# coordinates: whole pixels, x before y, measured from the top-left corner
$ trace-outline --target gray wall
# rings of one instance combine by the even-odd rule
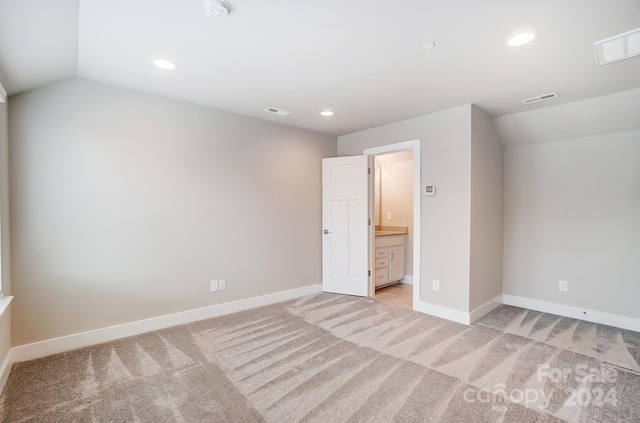
[[[156,316],[321,283],[321,158],[335,156],[337,138],[77,79],[72,79],[11,98],[9,114],[12,210],[13,343],[17,345]],[[209,279],[227,278],[228,290],[209,294]]]
[[[480,108],[472,106],[471,174],[471,225],[470,246],[471,250],[470,263],[470,310],[473,310],[502,294],[503,240],[503,151],[500,139],[490,117]]]
[[[421,196],[421,256],[420,260],[422,285],[421,300],[433,304],[465,312],[469,312],[470,199],[471,145],[471,105],[460,107],[338,137],[338,154],[342,156],[362,154],[364,149],[417,139],[421,139],[421,185],[437,185],[437,195],[433,197]],[[441,281],[440,292],[430,290],[433,278]]]
[[[638,303],[640,296],[640,150],[640,130],[636,130],[586,137],[581,137],[555,142],[507,148],[505,152],[504,293],[545,301],[640,318]],[[559,279],[569,281],[569,290],[565,293],[557,291]]]

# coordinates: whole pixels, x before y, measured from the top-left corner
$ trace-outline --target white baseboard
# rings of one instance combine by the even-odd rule
[[[413,276],[411,275],[404,275],[406,276],[402,279],[401,283],[406,284],[413,285]]]
[[[414,310],[456,322],[468,325],[476,321],[502,304],[514,306],[528,309],[591,322],[640,332],[640,319],[631,317],[555,303],[528,298],[504,294],[496,297],[488,302],[468,313],[417,300],[413,305]]]
[[[15,361],[13,357],[13,350],[10,348],[0,368],[0,393],[2,393],[4,389],[6,383],[9,377],[12,367],[12,366]]]
[[[470,314],[465,312],[452,309],[419,300],[414,299],[413,306],[414,310],[434,316],[442,318],[467,325],[470,325]]]
[[[490,312],[502,304],[503,296],[499,295],[469,313],[425,302],[418,299],[413,305],[414,310],[438,317],[467,325],[469,325]]]
[[[2,330],[4,332],[1,335],[3,343],[6,343],[6,347],[9,347],[11,342],[10,323],[10,316],[5,316],[5,313],[9,313],[9,306],[14,296],[0,296],[0,317],[6,325]],[[7,381],[14,361],[13,358],[13,352],[11,348],[8,348],[5,356],[0,367],[0,393],[2,392]]]
[[[597,311],[571,306],[543,301],[529,298],[504,294],[503,297],[504,304],[558,315],[592,322],[640,332],[640,319],[620,315]]]
[[[318,293],[322,291],[320,283],[304,287],[246,299],[176,313],[75,334],[60,337],[14,347],[10,351],[11,362],[6,362],[9,369],[14,362],[26,361],[72,350],[86,347],[148,332],[246,310]]]
[[[470,316],[470,323],[472,323],[489,313],[498,307],[503,304],[503,295],[501,294],[492,299],[484,304],[471,311]]]

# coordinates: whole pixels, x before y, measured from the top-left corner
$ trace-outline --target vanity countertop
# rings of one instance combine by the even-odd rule
[[[389,236],[406,235],[408,231],[407,227],[385,226],[375,226],[375,237],[385,236]]]

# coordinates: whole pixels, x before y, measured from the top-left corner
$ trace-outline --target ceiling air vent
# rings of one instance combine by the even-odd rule
[[[527,105],[535,103],[552,99],[558,98],[560,96],[556,92],[545,94],[538,96],[522,100],[522,103]]]
[[[640,28],[599,41],[593,44],[596,56],[597,65],[602,65],[626,59],[632,57],[640,55]]]
[[[283,116],[287,116],[291,114],[291,112],[281,109],[273,107],[268,107],[264,109],[264,111],[269,113],[278,115]]]

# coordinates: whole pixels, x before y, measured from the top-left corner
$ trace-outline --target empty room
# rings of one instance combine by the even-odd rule
[[[511,1],[507,0],[362,1],[220,0],[0,0],[0,422],[573,422],[640,422],[640,3],[636,0]]]

